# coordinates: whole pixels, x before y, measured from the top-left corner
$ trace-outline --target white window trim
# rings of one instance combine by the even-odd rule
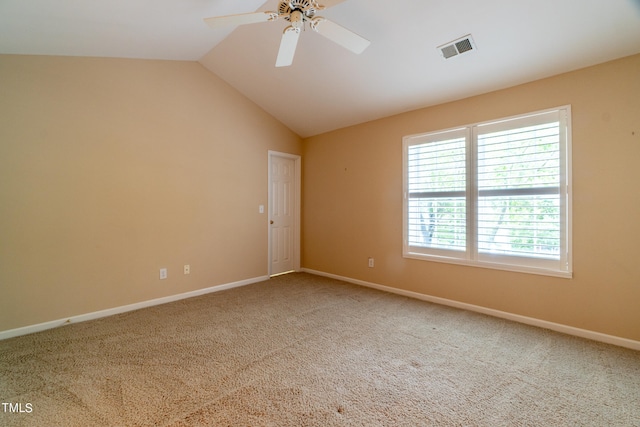
[[[438,131],[405,136],[403,140],[403,257],[445,263],[536,274],[568,278],[572,278],[572,176],[571,163],[572,156],[571,105],[563,106],[500,119],[471,124]],[[565,132],[561,135],[560,148],[560,160],[565,170],[560,183],[562,238],[564,242],[564,251],[559,260],[536,259],[532,257],[526,257],[526,266],[515,263],[516,257],[482,253],[477,250],[476,239],[476,214],[475,210],[478,193],[474,178],[476,163],[475,157],[478,129],[479,127],[551,112],[559,111]],[[468,204],[467,221],[467,240],[474,250],[458,251],[440,250],[429,248],[427,253],[415,251],[408,244],[408,206],[409,202],[408,189],[408,147],[419,141],[437,140],[437,136],[451,132],[466,132],[467,136],[467,170],[472,172],[467,174],[467,194]]]

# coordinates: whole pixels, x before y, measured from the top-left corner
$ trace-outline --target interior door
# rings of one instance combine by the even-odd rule
[[[299,217],[300,157],[279,153],[270,153],[269,161],[270,165],[270,193],[269,197],[270,247],[270,276],[281,274],[299,269]]]

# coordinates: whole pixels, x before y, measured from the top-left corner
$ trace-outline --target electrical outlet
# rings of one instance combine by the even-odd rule
[[[186,275],[190,274],[190,265],[184,265],[184,274]]]
[[[374,258],[370,257],[369,259],[368,257],[368,266],[369,268],[373,268],[374,266]]]
[[[160,279],[162,280],[167,279],[168,274],[167,272],[167,268],[161,268],[160,271]]]

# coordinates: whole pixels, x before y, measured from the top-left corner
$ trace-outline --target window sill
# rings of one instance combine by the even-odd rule
[[[404,258],[415,259],[425,261],[453,264],[465,266],[522,273],[549,276],[570,279],[573,277],[572,271],[568,271],[557,269],[543,268],[513,264],[472,260],[443,256],[430,255],[414,252],[406,252],[402,254]]]

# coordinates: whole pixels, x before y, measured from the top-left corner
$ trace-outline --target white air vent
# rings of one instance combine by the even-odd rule
[[[476,47],[471,35],[466,35],[466,36],[445,44],[438,47],[443,58],[448,59],[476,49]]]

